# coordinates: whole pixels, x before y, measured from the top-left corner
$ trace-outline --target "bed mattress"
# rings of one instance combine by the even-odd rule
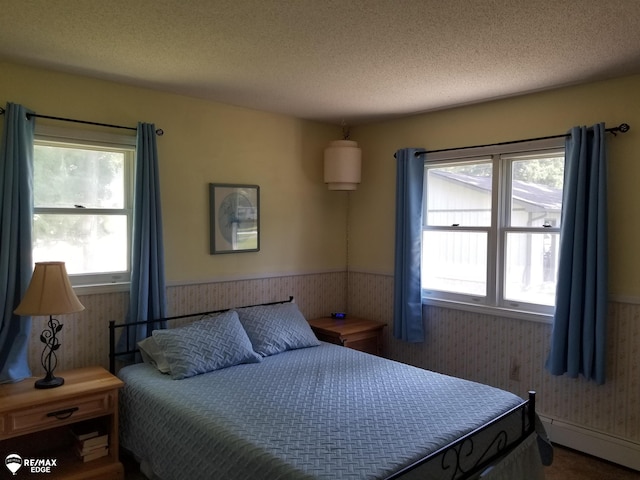
[[[522,402],[516,395],[489,386],[439,374],[323,342],[321,346],[290,351],[264,358],[261,363],[239,365],[176,381],[144,363],[122,368],[118,375],[125,383],[120,399],[121,445],[150,467],[156,476],[165,480],[217,478],[228,480],[267,479],[374,479],[385,478],[485,423]],[[424,478],[442,478],[441,473],[420,475]]]

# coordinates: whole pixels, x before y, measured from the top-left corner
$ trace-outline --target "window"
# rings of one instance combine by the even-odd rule
[[[423,298],[542,314],[551,314],[555,303],[564,165],[564,148],[556,140],[542,142],[444,152],[428,156],[425,163],[422,268]]]
[[[135,138],[38,128],[34,144],[34,188],[33,261],[64,261],[73,286],[95,285],[126,282],[130,281],[130,262],[129,258],[132,220],[132,183],[135,152]]]

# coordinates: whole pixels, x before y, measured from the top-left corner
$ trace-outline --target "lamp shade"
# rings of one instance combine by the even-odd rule
[[[64,262],[37,262],[29,286],[19,306],[14,310],[15,314],[23,316],[35,316],[65,314],[82,311],[85,307],[81,304],[74,292],[67,274]]]
[[[348,140],[338,140],[331,142],[324,152],[324,182],[328,184],[329,190],[355,190],[361,179],[361,150],[358,146],[357,142]]]

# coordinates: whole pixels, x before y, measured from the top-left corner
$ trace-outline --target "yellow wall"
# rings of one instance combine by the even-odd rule
[[[194,282],[314,272],[343,271],[346,263],[346,194],[327,191],[322,179],[322,153],[327,143],[340,135],[339,127],[300,120],[288,117],[103,81],[7,63],[0,63],[0,103],[8,101],[21,104],[37,113],[134,127],[140,121],[153,123],[165,131],[165,135],[158,138],[166,261],[167,282]],[[209,255],[208,183],[238,183],[259,184],[261,193],[261,252],[218,255]],[[72,124],[54,122],[58,127]]]
[[[386,322],[385,355],[395,360],[506,389],[523,396],[529,390],[537,390],[537,412],[547,417],[607,438],[614,437],[611,443],[586,440],[574,443],[570,435],[551,437],[554,441],[638,468],[632,448],[640,442],[638,353],[640,346],[640,256],[637,252],[640,236],[640,75],[572,87],[361,126],[352,130],[353,137],[363,148],[362,184],[351,194],[349,206],[349,313]],[[551,324],[430,306],[424,307],[425,342],[411,344],[394,339],[391,334],[393,322],[393,265],[395,202],[395,151],[402,147],[449,148],[560,134],[577,125],[590,125],[603,121],[610,127],[625,122],[631,125],[631,132],[609,137],[610,302],[607,330],[607,379],[604,386],[596,386],[582,377],[575,379],[552,376],[544,368],[550,342]],[[509,366],[513,360],[520,366],[520,381],[510,379]],[[624,461],[619,453],[629,451]]]
[[[379,273],[393,273],[395,169],[394,151],[404,147],[423,147],[430,149],[457,147],[560,134],[577,125],[592,125],[598,122],[605,122],[608,128],[625,122],[631,125],[631,132],[615,137],[609,135],[609,175],[610,293],[622,296],[640,297],[640,256],[637,251],[640,240],[640,109],[640,75],[570,87],[508,99],[424,114],[353,128],[353,139],[358,141],[363,150],[362,185],[351,195],[349,237],[349,265],[352,270]]]
[[[562,133],[575,125],[591,125],[602,120],[610,127],[626,121],[632,128],[629,133],[610,138],[610,290],[613,295],[640,297],[640,256],[634,252],[640,238],[640,201],[636,179],[640,177],[640,76],[632,76],[359,126],[351,130],[363,151],[362,183],[355,192],[328,192],[322,180],[322,152],[327,143],[340,134],[338,127],[243,108],[8,63],[0,63],[0,90],[3,100],[22,104],[38,113],[133,126],[138,121],[153,122],[167,133],[158,139],[168,282],[187,282],[343,270],[347,261],[345,248],[347,197],[349,202],[349,269],[385,274],[393,272],[395,168],[394,152],[401,147],[418,146],[433,149],[489,143]],[[261,186],[261,252],[211,256],[208,250],[208,186],[209,182],[255,183]]]

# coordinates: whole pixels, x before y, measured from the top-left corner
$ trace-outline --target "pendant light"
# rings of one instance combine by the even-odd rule
[[[343,123],[343,140],[332,141],[324,152],[324,182],[328,184],[329,190],[355,190],[361,181],[361,150],[358,146],[357,142],[349,140],[349,130]]]

